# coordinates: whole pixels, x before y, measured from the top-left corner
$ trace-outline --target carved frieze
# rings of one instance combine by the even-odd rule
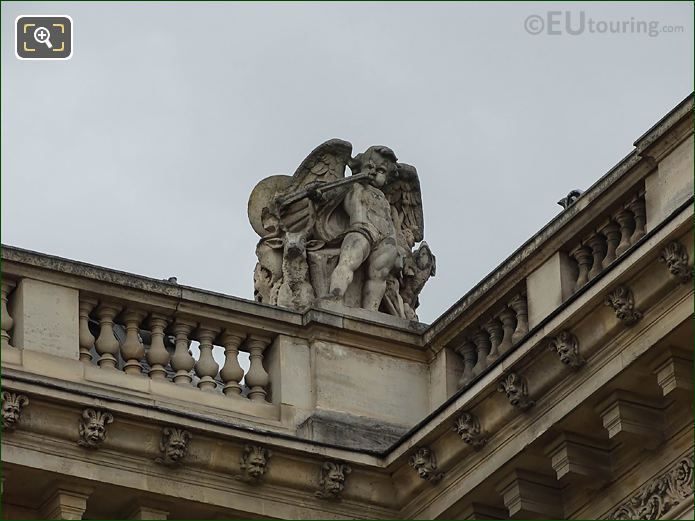
[[[172,427],[165,427],[162,432],[162,436],[160,442],[160,451],[164,454],[160,457],[156,458],[155,462],[169,466],[176,466],[181,464],[188,452],[189,443],[192,438],[192,434],[185,430]]]
[[[476,416],[471,413],[465,412],[456,418],[453,429],[461,438],[465,442],[470,445],[476,450],[480,449],[487,443],[487,437],[485,432],[481,428],[479,420]]]
[[[114,421],[113,415],[109,412],[102,410],[90,408],[86,408],[83,412],[78,424],[79,439],[77,441],[78,445],[88,448],[95,449],[99,447],[105,439],[107,434],[107,426]]]
[[[670,273],[684,283],[688,282],[692,278],[693,270],[689,263],[689,258],[688,253],[684,245],[678,241],[673,241],[666,246],[662,251],[659,257],[659,261],[665,263]]]
[[[644,519],[648,520],[665,518],[670,510],[684,501],[692,502],[693,486],[693,453],[678,461],[672,468],[643,486],[625,502],[611,512],[605,519],[631,520]]]
[[[321,467],[319,479],[319,489],[315,494],[317,497],[325,499],[338,499],[344,490],[347,476],[352,470],[348,464],[340,462],[330,461],[325,461]]]
[[[240,466],[241,474],[236,478],[250,484],[257,484],[261,483],[268,469],[272,453],[267,448],[257,445],[246,445],[242,453]]]
[[[511,405],[523,411],[527,410],[535,405],[535,401],[529,397],[527,380],[524,377],[517,373],[511,372],[499,382],[497,389],[500,392],[505,393]]]
[[[642,313],[635,308],[634,296],[631,289],[626,286],[619,286],[609,293],[605,300],[605,304],[613,308],[617,318],[627,326],[631,326],[638,322],[642,317]]]
[[[437,464],[434,452],[430,447],[419,447],[409,460],[409,465],[416,470],[420,478],[434,484],[440,481],[443,476],[443,473],[437,471]]]
[[[557,335],[546,340],[548,348],[557,353],[562,363],[572,368],[577,368],[582,366],[585,362],[579,352],[579,345],[577,337],[569,331],[566,330],[561,332]]]
[[[29,404],[29,400],[26,395],[19,393],[7,391],[2,391],[2,421],[3,429],[7,431],[12,430],[21,420],[22,409]]]

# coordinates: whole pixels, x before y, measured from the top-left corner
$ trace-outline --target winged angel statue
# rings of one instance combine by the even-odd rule
[[[320,145],[307,156],[293,176],[277,175],[266,178],[256,185],[249,199],[248,214],[251,225],[261,238],[256,248],[258,261],[254,274],[255,297],[257,301],[301,310],[321,302],[335,302],[347,306],[388,313],[402,318],[417,320],[418,296],[429,277],[435,275],[435,258],[424,239],[424,224],[419,180],[415,167],[399,162],[391,149],[384,146],[373,146],[352,158],[352,144],[338,139],[332,139]],[[346,166],[353,174],[345,177]]]

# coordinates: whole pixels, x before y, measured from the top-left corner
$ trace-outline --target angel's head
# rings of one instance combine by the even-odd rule
[[[379,187],[383,186],[388,180],[397,174],[397,158],[394,152],[390,148],[383,146],[371,146],[363,153],[359,154],[349,161],[349,166],[353,173],[365,173],[374,175],[374,184]]]

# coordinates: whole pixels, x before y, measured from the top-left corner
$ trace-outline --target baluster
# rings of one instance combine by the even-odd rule
[[[523,338],[527,334],[529,329],[528,322],[528,312],[526,294],[519,294],[513,298],[513,299],[509,304],[516,314],[517,324],[516,328],[512,336],[512,343],[515,344]]]
[[[85,362],[90,363],[93,357],[92,358],[91,350],[95,342],[95,338],[92,334],[89,328],[89,313],[95,308],[98,303],[97,300],[86,298],[81,298],[79,302],[79,360]]]
[[[616,249],[616,256],[622,255],[630,246],[630,239],[634,225],[632,213],[626,209],[622,209],[615,215],[615,219],[619,224],[621,232],[621,239],[619,244]]]
[[[198,335],[200,354],[199,359],[195,366],[195,371],[200,380],[197,385],[202,391],[214,391],[217,385],[215,378],[219,370],[219,366],[214,359],[212,354],[213,346],[213,342],[220,330],[204,327],[199,327],[198,331]]]
[[[606,240],[603,236],[596,233],[593,233],[587,238],[586,243],[591,250],[592,254],[592,267],[588,274],[589,281],[590,280],[597,276],[602,270],[602,261],[607,252]]]
[[[123,319],[126,331],[126,337],[121,346],[121,355],[124,361],[124,371],[128,374],[141,374],[142,368],[140,361],[145,356],[145,348],[139,336],[139,325],[147,314],[139,310],[129,308],[123,314]]]
[[[584,245],[580,244],[570,252],[570,256],[574,258],[578,265],[579,269],[577,279],[575,284],[574,291],[578,290],[588,282],[588,276],[593,257],[590,249]]]
[[[491,346],[490,338],[485,330],[478,329],[472,336],[473,342],[475,343],[477,354],[477,362],[473,370],[474,377],[480,374],[487,368],[487,355],[489,354]]]
[[[483,328],[489,335],[491,343],[491,347],[488,355],[487,356],[487,363],[488,365],[495,361],[500,356],[499,349],[503,336],[503,330],[502,325],[498,319],[493,318],[482,326]]]
[[[614,221],[610,220],[599,230],[602,235],[606,236],[607,248],[606,254],[602,262],[602,268],[604,269],[614,261],[616,257],[616,249],[619,244],[621,236],[620,228]]]
[[[634,244],[645,235],[646,217],[646,212],[645,203],[642,192],[627,204],[627,208],[633,213],[635,224],[635,228],[633,233],[630,238],[630,245]]]
[[[113,331],[113,318],[117,315],[121,308],[117,306],[109,304],[101,304],[97,309],[97,315],[100,325],[99,335],[95,343],[95,347],[97,352],[100,356],[97,362],[100,368],[109,369],[116,369],[118,355],[120,344]]]
[[[180,385],[188,385],[192,380],[190,373],[195,364],[195,360],[189,351],[189,335],[195,325],[191,323],[176,319],[172,327],[175,337],[175,350],[171,360],[171,366],[176,372],[174,378],[174,382]]]
[[[462,387],[471,382],[474,376],[473,371],[476,361],[476,346],[470,339],[464,338],[459,346],[456,347],[455,350],[463,360],[464,366],[463,373],[459,380],[459,387]]]
[[[149,325],[151,332],[151,342],[150,347],[147,351],[146,357],[149,365],[150,365],[149,376],[154,379],[166,379],[166,367],[169,362],[170,356],[164,344],[164,331],[167,325],[167,321],[164,315],[152,314],[149,320]]]
[[[221,338],[221,342],[225,350],[225,363],[219,374],[224,383],[223,392],[225,395],[238,396],[241,394],[241,387],[239,383],[244,375],[243,369],[241,367],[238,360],[239,347],[247,335],[240,333],[235,333],[233,330],[226,329]]]
[[[4,348],[11,346],[10,340],[11,338],[9,332],[12,328],[14,324],[14,321],[9,312],[7,307],[9,294],[16,285],[14,281],[4,278],[3,278],[1,286],[1,317],[0,321],[1,337],[1,346]]]
[[[503,354],[511,348],[513,344],[512,339],[516,324],[516,315],[513,310],[506,307],[499,313],[499,319],[502,323],[503,331],[503,338],[498,348],[499,355]]]
[[[268,374],[263,366],[263,352],[270,343],[270,338],[253,334],[249,335],[246,343],[250,353],[250,367],[246,377],[246,383],[250,388],[248,395],[251,400],[256,401],[265,401],[267,392],[265,388],[269,382]]]

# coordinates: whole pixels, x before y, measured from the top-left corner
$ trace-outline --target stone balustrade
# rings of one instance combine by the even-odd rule
[[[188,314],[184,317],[163,313],[140,303],[133,304],[101,295],[79,291],[74,337],[78,340],[76,357],[81,363],[96,366],[105,371],[123,372],[128,375],[172,382],[177,385],[196,388],[202,391],[222,394],[229,397],[260,402],[268,402],[269,375],[264,367],[264,355],[274,336],[250,330],[237,323],[212,320],[203,315]],[[15,321],[7,304],[14,296],[13,292],[22,280],[4,277],[2,283],[2,313],[1,332],[3,348],[15,347],[12,332]],[[246,373],[239,360],[248,352],[249,365]],[[40,331],[46,325],[31,323],[26,328]],[[193,342],[198,342],[198,357],[194,358]],[[32,321],[33,316],[24,316],[24,322]]]
[[[203,317],[170,317],[138,307],[120,304],[107,300],[81,296],[79,306],[79,333],[80,361],[97,364],[103,370],[114,370],[159,380],[169,380],[178,385],[196,387],[202,391],[222,393],[227,396],[266,402],[269,377],[263,365],[264,352],[271,342],[271,337],[245,331],[236,324],[214,324]],[[245,374],[239,361],[240,352],[249,352],[250,366]],[[198,342],[199,357],[195,360],[191,348],[193,340]],[[214,348],[224,357],[224,364],[220,366],[213,355]],[[90,320],[96,331],[96,336],[90,329]],[[244,392],[243,379],[248,392]]]
[[[499,307],[497,311],[483,315],[467,328],[454,349],[460,356],[463,361],[463,370],[458,383],[459,387],[464,387],[478,376],[482,374],[502,355],[509,351],[523,339],[529,331],[527,297],[525,292],[519,292],[506,299],[506,303]]]
[[[632,197],[612,208],[608,217],[593,224],[589,232],[571,246],[568,253],[576,268],[576,274],[572,288],[573,293],[577,291],[597,276],[643,237],[646,232],[646,208],[644,196],[644,189],[639,189]]]

